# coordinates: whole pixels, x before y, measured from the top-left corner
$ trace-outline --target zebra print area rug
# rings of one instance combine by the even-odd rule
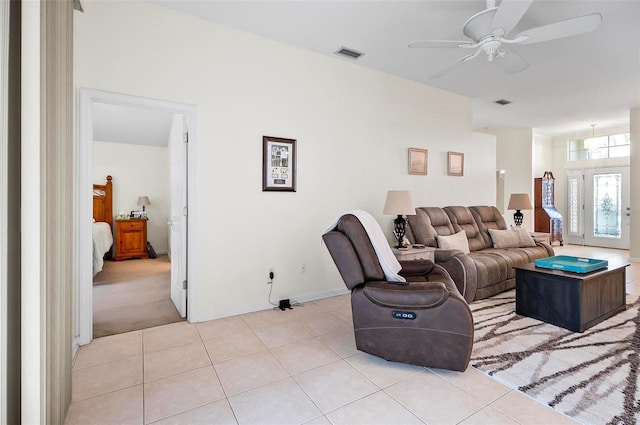
[[[575,333],[540,321],[515,314],[515,291],[511,290],[491,298],[470,304],[475,322],[475,339],[471,362],[473,367],[579,421],[586,424],[635,424],[640,422],[640,354],[639,300],[637,296],[627,295],[627,309],[582,333]]]

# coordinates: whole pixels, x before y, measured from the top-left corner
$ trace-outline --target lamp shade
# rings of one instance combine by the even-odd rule
[[[138,199],[137,205],[140,206],[147,206],[151,204],[150,200],[148,196],[140,196]]]
[[[414,215],[416,214],[409,191],[396,190],[392,190],[387,192],[386,200],[384,205],[383,214],[388,215]]]
[[[529,195],[525,193],[515,193],[511,195],[507,209],[512,210],[529,210],[533,209],[532,205],[530,201]]]

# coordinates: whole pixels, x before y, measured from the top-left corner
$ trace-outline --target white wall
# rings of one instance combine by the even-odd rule
[[[488,132],[496,136],[496,169],[505,169],[504,182],[504,189],[505,195],[504,204],[506,210],[504,216],[508,225],[514,225],[513,216],[515,211],[506,209],[508,205],[511,194],[516,193],[528,193],[533,206],[533,194],[533,131],[529,128],[512,128],[510,129],[495,129]],[[522,210],[524,216],[522,227],[533,231],[533,210]]]
[[[393,217],[381,215],[387,189],[410,189],[416,206],[471,205],[493,204],[495,200],[495,137],[472,135],[472,101],[464,97],[360,67],[347,61],[323,56],[142,2],[124,2],[86,2],[84,14],[75,14],[75,87],[85,87],[198,105],[197,154],[188,165],[196,169],[194,209],[189,211],[190,223],[197,225],[191,253],[196,266],[189,276],[191,286],[198,288],[194,320],[204,320],[268,307],[266,278],[270,267],[275,271],[273,299],[286,298],[302,300],[346,291],[320,237],[340,212],[356,208],[370,211],[387,230]],[[297,139],[298,158],[297,193],[261,192],[262,135]],[[413,176],[407,173],[407,149],[412,147],[429,149],[428,176]],[[464,177],[446,176],[447,151],[465,152]]]
[[[128,214],[133,210],[142,210],[137,206],[138,196],[149,196],[151,203],[146,209],[149,220],[147,224],[147,238],[157,253],[166,253],[168,249],[168,240],[167,223],[169,218],[170,198],[170,188],[168,158],[168,148],[120,143],[93,141],[93,182],[97,184],[104,184],[107,175],[113,175],[113,215],[123,212]]]
[[[553,142],[552,137],[541,135],[534,135],[533,146],[533,178],[543,177],[545,171],[550,171],[554,172],[553,167]],[[534,202],[533,198],[531,202]]]

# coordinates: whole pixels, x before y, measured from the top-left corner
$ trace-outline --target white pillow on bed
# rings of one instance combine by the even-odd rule
[[[462,230],[454,235],[444,236],[437,236],[438,247],[444,249],[455,249],[460,250],[467,254],[470,253],[467,236],[464,230]]]

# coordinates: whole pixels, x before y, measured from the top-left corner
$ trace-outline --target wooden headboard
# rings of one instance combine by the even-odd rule
[[[96,222],[107,222],[111,227],[113,223],[112,198],[112,193],[113,189],[112,184],[112,176],[108,175],[106,178],[106,184],[102,185],[97,184],[93,184],[93,217]]]

